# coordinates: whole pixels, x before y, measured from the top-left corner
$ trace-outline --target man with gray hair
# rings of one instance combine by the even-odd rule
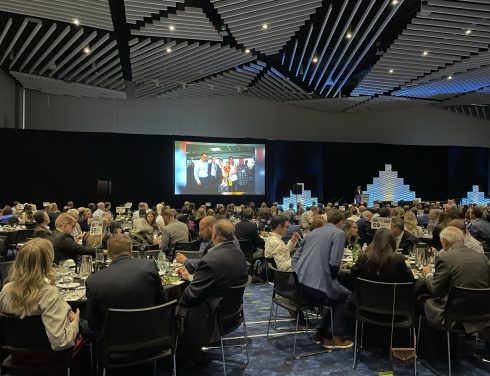
[[[311,206],[310,208],[301,215],[301,226],[302,228],[306,228],[310,226],[313,221],[315,215],[319,214],[319,208],[316,206]]]
[[[112,234],[121,232],[121,226],[120,222],[112,219],[112,216],[110,212],[107,212],[102,215],[107,219],[107,221],[106,232]]]
[[[423,269],[423,273],[426,278],[427,287],[433,297],[425,302],[424,306],[425,314],[428,324],[439,330],[446,330],[445,321],[445,307],[448,296],[453,286],[476,289],[483,289],[490,288],[490,273],[487,257],[464,246],[464,235],[462,231],[456,227],[448,226],[441,232],[440,237],[444,252],[435,256],[435,272],[429,265]],[[462,322],[466,333],[473,333],[490,326],[490,320],[480,322]]]
[[[439,217],[440,211],[439,209],[430,209],[429,214],[429,221],[427,226],[427,230],[431,232],[429,233],[433,233],[436,226],[437,226]]]
[[[103,202],[99,202],[97,205],[97,209],[92,215],[93,219],[99,218],[100,217],[105,213],[105,205]]]
[[[74,209],[69,209],[66,213],[70,215],[75,219],[76,222],[73,227],[72,231],[72,235],[77,243],[81,237],[82,239],[83,233],[78,221],[79,217],[79,213],[78,210]]]
[[[184,291],[179,304],[182,308],[182,315],[188,314],[184,333],[179,339],[179,351],[178,356],[190,356],[195,365],[208,365],[212,360],[202,352],[201,344],[208,344],[220,340],[219,325],[215,320],[213,325],[207,319],[212,318],[216,319],[216,311],[224,295],[229,287],[242,285],[246,283],[249,278],[247,271],[247,266],[244,254],[234,243],[235,229],[232,223],[225,218],[216,222],[213,227],[212,240],[214,245],[198,263],[191,282]],[[177,272],[184,280],[189,280],[189,272],[184,268],[180,268]]]

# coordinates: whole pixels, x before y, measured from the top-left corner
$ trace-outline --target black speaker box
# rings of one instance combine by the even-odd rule
[[[292,194],[302,194],[302,186],[299,184],[293,184],[292,189]]]
[[[111,181],[98,181],[98,194],[106,195],[107,194],[111,194]]]

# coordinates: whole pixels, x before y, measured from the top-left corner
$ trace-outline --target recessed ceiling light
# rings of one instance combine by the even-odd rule
[[[223,149],[219,148],[210,148],[211,151],[220,151]]]
[[[314,58],[313,61],[315,63],[319,60],[316,58]]]
[[[78,19],[74,19],[73,22],[74,24],[79,25],[79,23],[80,23]]]
[[[171,30],[175,30],[175,27],[172,25],[170,25],[169,28]]]
[[[352,34],[349,33],[345,36],[349,39],[352,37]]]
[[[166,51],[166,52],[170,53],[172,51],[171,48],[167,48]]]
[[[263,29],[267,29],[268,28],[267,24],[265,24],[261,27],[263,27]]]
[[[84,50],[85,53],[89,53],[90,51],[90,50],[87,46]]]
[[[397,0],[393,0],[392,3],[394,5],[398,4],[398,1]]]
[[[448,79],[452,79],[452,76],[448,76]]]
[[[392,73],[395,71],[392,69],[390,69],[389,72]]]
[[[425,51],[423,53],[424,56],[428,55],[428,53],[429,52]]]
[[[247,48],[245,51],[245,53],[250,53],[250,50]]]
[[[471,32],[471,31],[469,28],[467,31],[466,29],[466,34],[470,34]]]

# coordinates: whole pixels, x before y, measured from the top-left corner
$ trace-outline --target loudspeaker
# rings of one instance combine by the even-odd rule
[[[292,194],[302,194],[302,189],[301,185],[297,184],[293,184],[292,189]]]
[[[111,181],[98,181],[98,194],[106,195],[107,194],[111,194]]]

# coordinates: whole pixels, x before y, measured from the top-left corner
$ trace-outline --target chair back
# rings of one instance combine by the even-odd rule
[[[485,321],[490,322],[490,288],[482,289],[476,289],[460,287],[452,287],[447,300],[445,308],[445,315],[446,331],[452,331],[452,323],[456,321],[462,321],[466,322],[470,321],[477,322]]]
[[[402,316],[406,316],[412,318],[412,325],[414,325],[414,295],[413,282],[397,283],[391,283],[377,282],[361,278],[357,278],[356,313],[356,319],[359,318],[360,311],[370,312],[389,315]],[[394,291],[396,287],[395,300],[395,306],[393,311],[393,307]]]
[[[247,283],[237,286],[233,286],[228,288],[219,304],[217,312],[217,320],[221,336],[223,336],[235,330],[242,322],[241,318],[243,317],[243,295],[245,288],[252,282],[252,277],[248,275]]]
[[[127,352],[169,344],[171,344],[172,354],[175,354],[176,333],[175,326],[175,310],[177,303],[177,299],[162,305],[148,308],[138,309],[108,309],[107,315],[102,333],[102,359],[103,367],[106,368],[109,362],[109,353]]]
[[[18,230],[17,241],[17,243],[26,243],[28,238],[33,238],[34,230],[35,229],[24,229],[22,230]]]
[[[7,236],[0,236],[0,256],[1,254],[3,258],[5,246],[7,243]]]
[[[0,278],[1,284],[0,291],[7,282],[8,284],[8,278],[10,269],[14,262],[15,261],[10,261],[8,262],[4,262],[0,263]]]
[[[303,300],[302,296],[302,292],[297,275],[294,271],[281,271],[269,264],[269,268],[272,270],[274,277],[274,288],[273,299],[275,294],[288,299],[294,303],[296,307],[300,307]]]
[[[200,244],[201,242],[197,240],[193,240],[195,241],[187,242],[177,242],[175,248],[173,256],[175,257],[176,253],[191,252],[198,252],[200,249]]]
[[[159,244],[150,244],[152,245],[148,245],[145,247],[145,251],[148,250],[159,250]]]
[[[271,258],[266,258],[266,261],[269,266],[269,263],[273,267],[277,269],[277,266],[274,258],[273,257]]]
[[[244,254],[245,256],[246,261],[250,263],[253,263],[253,255],[255,251],[255,250],[252,245],[248,240],[241,240],[239,239],[240,248]]]
[[[201,259],[202,257],[202,252],[200,251],[195,252],[185,251],[181,251],[178,253],[180,253],[186,257],[186,258],[191,259]]]
[[[490,249],[486,250],[488,249],[483,249],[485,250],[484,254],[488,259],[490,262]]]
[[[489,247],[490,245],[490,238],[486,237],[481,237],[481,241],[480,241],[483,247]]]
[[[37,223],[35,222],[26,222],[25,225],[27,229],[34,229],[36,227]]]
[[[157,259],[160,252],[160,250],[148,250],[145,248],[144,254],[145,258],[150,256],[155,259]],[[165,252],[164,253],[165,255]]]

